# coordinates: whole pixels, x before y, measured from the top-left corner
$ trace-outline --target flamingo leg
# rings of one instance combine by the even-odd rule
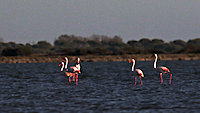
[[[67,81],[67,77],[66,80],[66,86],[68,84]]]
[[[73,74],[73,81],[75,81],[75,74]]]
[[[135,86],[137,83],[137,76],[135,76]]]
[[[170,79],[169,84],[171,84],[172,74],[170,74]]]
[[[162,85],[163,82],[162,73],[160,73],[161,83]]]
[[[71,85],[71,79],[69,75],[69,82]]]
[[[142,78],[141,80],[141,76],[139,76],[141,84],[142,85],[143,85]]]
[[[78,85],[78,72],[76,75],[76,85]]]

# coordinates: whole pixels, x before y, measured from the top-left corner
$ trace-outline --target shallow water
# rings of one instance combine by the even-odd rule
[[[142,62],[136,61],[136,68],[141,68],[146,76],[142,78],[144,85],[141,87],[139,79],[136,87],[134,84],[134,74],[130,71],[131,65],[126,62],[87,62],[81,63],[83,71],[79,79],[79,85],[77,86],[74,84],[69,85],[65,76],[59,70],[58,63],[43,63],[21,64],[0,64],[0,112],[53,112],[116,112],[179,112],[183,111],[188,112],[199,112],[200,108],[200,61],[159,61],[158,65],[166,66],[170,68],[173,75],[172,85],[168,85],[169,78],[168,74],[163,76],[164,84],[160,85],[160,78],[159,73],[155,72],[153,68],[153,61]]]

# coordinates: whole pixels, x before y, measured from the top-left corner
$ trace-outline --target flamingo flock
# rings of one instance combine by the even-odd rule
[[[80,69],[81,71],[80,67],[81,69],[80,62],[80,58],[77,58],[77,62],[75,66],[71,66],[68,70],[68,62],[69,62],[67,57],[63,58],[65,59],[65,62],[62,58],[62,62],[58,65],[61,66],[60,72],[61,71],[62,73],[63,71],[65,75],[68,76],[69,82],[71,85],[71,77],[73,77],[73,81],[77,83],[75,84],[78,85],[78,74],[82,73],[81,72]]]
[[[81,72],[80,70],[81,70],[80,62],[80,58],[77,58],[77,62],[75,66],[70,66],[72,67],[68,68],[68,62],[69,62],[67,57],[66,56],[64,59],[63,58],[60,64],[58,65],[62,67],[61,68],[60,71],[65,73],[65,75],[69,77],[69,83],[71,83],[71,77],[73,77],[73,81],[75,82],[76,80],[76,85],[78,85],[78,77]],[[159,84],[163,84],[163,74],[170,74],[170,77],[169,84],[171,84],[172,76],[172,74],[171,74],[169,69],[167,67],[161,66],[157,67],[158,54],[154,54],[155,57],[154,64],[153,68],[158,72],[160,73],[160,75],[161,83]],[[131,59],[130,58],[129,63],[133,62],[132,63],[131,71],[134,73],[135,73],[135,83],[134,85],[138,84],[137,83],[137,78],[139,77],[141,85],[143,85],[142,78],[143,76],[144,78],[144,74],[142,70],[140,69],[134,69],[136,63],[135,59]],[[64,60],[65,58],[65,62]]]

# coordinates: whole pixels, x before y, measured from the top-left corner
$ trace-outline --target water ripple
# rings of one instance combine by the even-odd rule
[[[72,84],[72,85],[67,84],[67,79],[63,73],[59,72],[59,68],[57,63],[19,64],[0,64],[0,100],[1,112],[127,112],[183,112],[181,111],[190,112],[198,112],[200,107],[200,77],[199,75],[200,61],[159,61],[159,65],[165,65],[170,68],[173,74],[173,78],[171,86],[168,84],[169,80],[169,75],[164,75],[164,84],[160,85],[160,79],[159,74],[154,71],[152,61],[148,61],[146,62],[136,62],[136,67],[141,67],[144,72],[145,76],[143,79],[144,85],[140,85],[139,79],[136,87],[134,84],[134,76],[130,69],[130,65],[126,62],[88,62],[82,63],[83,71],[80,77],[79,85]]]

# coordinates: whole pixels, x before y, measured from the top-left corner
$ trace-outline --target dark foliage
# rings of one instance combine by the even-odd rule
[[[153,39],[151,40],[147,38],[143,38],[138,41],[136,40],[131,40],[126,43],[123,42],[121,37],[119,36],[110,37],[103,35],[95,35],[95,34],[89,37],[84,37],[72,35],[68,35],[66,34],[60,36],[54,41],[54,45],[52,45],[48,42],[44,41],[40,41],[35,44],[30,44],[28,43],[24,45],[22,44],[16,44],[15,42],[11,42],[5,43],[1,41],[0,46],[0,51],[2,56],[27,56],[32,54],[32,52],[35,53],[42,53],[48,55],[85,55],[91,54],[102,55],[114,55],[135,54],[139,54],[160,53],[200,53],[200,38],[194,39],[192,39],[187,42],[180,40],[176,40],[168,42],[164,42],[163,40],[159,39]]]
[[[16,48],[12,48],[8,47],[8,48],[3,49],[1,55],[4,56],[28,56],[32,54],[32,52],[30,48],[22,47]]]

